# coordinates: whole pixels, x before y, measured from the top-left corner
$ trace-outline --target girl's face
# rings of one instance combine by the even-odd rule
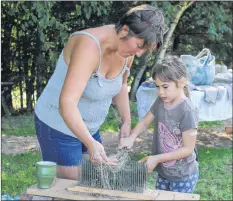
[[[183,91],[184,85],[181,84],[177,86],[177,85],[174,81],[166,82],[162,81],[158,78],[156,78],[155,81],[156,86],[158,94],[163,100],[164,102],[169,104],[170,105],[176,104],[180,99],[185,97],[184,90]]]

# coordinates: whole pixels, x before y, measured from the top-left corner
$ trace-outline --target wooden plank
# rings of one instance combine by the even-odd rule
[[[158,194],[155,198],[155,200],[174,200],[174,194],[169,191],[158,191]]]
[[[150,190],[150,195],[152,195],[153,199],[154,200],[200,200],[200,195],[198,194],[194,194],[184,193],[168,191],[160,190]]]
[[[69,191],[66,189],[70,189],[72,190],[80,186],[77,186],[77,181],[72,180],[60,179],[56,178],[55,183],[55,184],[52,188],[48,189],[39,189],[36,184],[27,189],[26,193],[32,195],[46,196],[48,197],[59,198],[69,200],[110,200],[109,198],[98,196],[99,197],[90,196],[86,193],[94,193],[101,194],[101,190],[103,192],[104,189],[99,189],[95,188],[96,190],[89,192],[91,191],[89,190],[94,188],[85,187],[85,194],[84,192],[79,192]],[[121,200],[129,199],[134,200],[144,200],[148,199],[153,200],[159,200],[164,199],[169,200],[170,198],[174,200],[199,200],[201,195],[195,194],[182,193],[166,191],[158,190],[151,190],[148,194],[146,190],[143,196],[143,194],[120,191],[116,191],[113,193],[108,190],[104,190],[111,193],[106,195],[116,196],[119,196],[118,192],[123,193],[119,195],[122,196],[118,199]],[[138,195],[135,197],[133,196]]]
[[[71,187],[67,188],[69,192],[70,191],[76,192],[89,193],[96,193],[104,195],[108,195],[112,196],[128,198],[132,199],[141,200],[152,200],[153,198],[152,196],[146,195],[141,194],[137,193],[123,191],[113,190],[101,189],[88,187],[76,186],[75,187]]]
[[[200,195],[199,194],[195,194],[181,193],[174,193],[174,200],[200,200]]]
[[[46,189],[39,189],[36,184],[27,189],[26,193],[32,195],[46,196],[50,197],[66,199],[71,200],[105,200],[104,198],[100,198],[92,196],[82,195],[78,195],[70,192],[65,189],[68,187],[77,185],[77,181],[72,180],[60,179],[56,179],[55,184],[52,188]]]
[[[161,190],[157,190],[159,193],[161,195],[156,198],[157,200],[161,200],[167,196],[168,197],[170,197],[166,199],[169,200],[169,198],[173,198],[170,200],[200,200],[200,195],[196,194],[184,193],[179,192],[165,191]]]
[[[30,195],[46,196],[48,197],[59,198],[69,200],[111,200],[108,198],[104,198],[106,197],[100,196],[96,197],[87,195],[88,194],[80,193],[75,193],[67,190],[68,187],[72,187],[77,185],[77,181],[64,179],[60,179],[56,178],[55,183],[55,184],[52,188],[46,189],[39,189],[36,184],[32,186],[27,189],[26,193]],[[122,199],[118,199],[120,200],[124,200],[123,197]]]
[[[15,83],[13,82],[1,82],[1,85],[13,85]]]
[[[81,195],[73,194],[72,193],[65,190],[62,190],[58,192],[50,191],[46,191],[42,189],[30,188],[32,189],[28,189],[27,192],[28,194],[42,196],[50,197],[68,200],[108,200],[106,199],[100,198],[92,196]]]

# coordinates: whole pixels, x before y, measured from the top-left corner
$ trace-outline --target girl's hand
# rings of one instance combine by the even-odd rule
[[[125,147],[128,149],[131,149],[133,145],[136,138],[134,134],[132,134],[128,137],[122,138],[120,138],[120,142],[118,148],[119,149],[121,149]]]
[[[151,173],[159,163],[158,157],[155,155],[151,156],[147,156],[140,160],[139,161],[139,162],[144,163],[145,161],[148,171],[148,173]]]
[[[123,138],[129,136],[131,131],[131,124],[130,123],[126,123],[126,122],[122,124],[120,131],[120,138]]]
[[[90,155],[90,159],[92,163],[97,164],[103,163],[106,164],[115,166],[116,164],[116,160],[112,160],[109,158],[107,156],[104,150],[104,148],[102,144],[95,140],[88,146],[88,151]]]

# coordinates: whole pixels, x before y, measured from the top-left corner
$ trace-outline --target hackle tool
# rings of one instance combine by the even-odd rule
[[[130,159],[129,152],[130,150],[125,147],[123,149],[119,150],[116,155],[110,156],[110,158],[113,157],[117,160],[117,166],[110,166],[106,164],[94,164],[89,160],[84,160],[79,168],[78,183],[79,186],[91,187],[100,188],[111,190],[127,191],[132,192],[136,192],[141,193],[146,189],[147,173],[147,169],[145,164],[134,161]]]

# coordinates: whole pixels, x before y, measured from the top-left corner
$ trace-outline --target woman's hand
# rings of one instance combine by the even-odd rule
[[[102,144],[95,140],[94,139],[88,147],[88,151],[90,155],[90,159],[92,163],[98,164],[103,163],[109,165],[114,165],[112,166],[116,165],[116,160],[112,160],[109,158],[107,156],[105,152],[104,148]]]
[[[120,142],[118,148],[119,149],[121,149],[125,147],[125,148],[130,149],[131,149],[133,145],[136,138],[137,137],[133,134],[132,134],[129,136],[124,138],[120,138]]]
[[[131,131],[131,123],[126,122],[122,124],[120,131],[120,138],[123,138],[129,136]]]
[[[148,171],[148,173],[151,173],[160,162],[159,161],[158,157],[155,155],[151,156],[149,156],[142,158],[144,159],[139,160],[139,162],[144,163],[145,161]]]

